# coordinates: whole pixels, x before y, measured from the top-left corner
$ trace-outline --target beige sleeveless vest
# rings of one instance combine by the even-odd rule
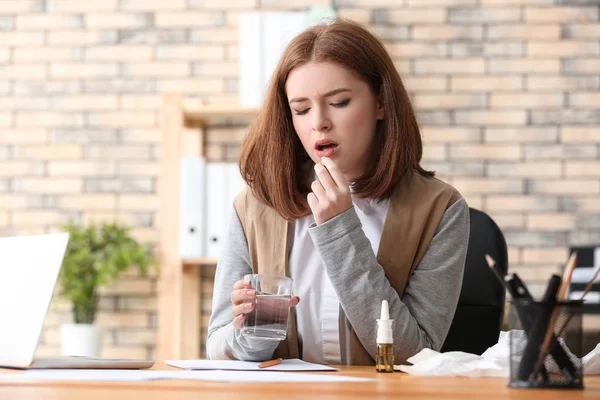
[[[427,250],[446,209],[460,199],[461,195],[451,186],[435,178],[425,177],[416,172],[405,177],[397,186],[391,198],[388,212],[385,221],[378,251],[377,259],[392,287],[402,296],[407,281]],[[237,195],[234,201],[234,205],[241,222],[248,245],[253,272],[285,276],[289,276],[289,257],[294,233],[293,222],[288,222],[272,208],[259,201],[247,188]],[[358,365],[373,365],[374,361],[362,345],[340,306],[340,345],[343,364]],[[290,358],[300,358],[301,350],[297,335],[295,312],[292,308],[288,325],[287,338],[281,342],[276,351],[274,357]],[[372,322],[379,316],[363,316]]]

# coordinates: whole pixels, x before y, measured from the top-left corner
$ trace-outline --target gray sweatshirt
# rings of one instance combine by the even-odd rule
[[[469,236],[469,208],[464,199],[460,199],[446,210],[427,251],[409,279],[402,297],[392,288],[377,260],[369,241],[364,233],[358,216],[353,208],[320,225],[310,227],[309,232],[346,316],[366,350],[375,359],[377,326],[374,319],[379,318],[382,299],[388,299],[390,318],[394,319],[393,326],[395,363],[400,363],[424,348],[439,350],[443,344],[452,321],[460,293]],[[223,245],[215,276],[212,310],[206,346],[209,359],[232,359],[259,361],[270,359],[279,343],[248,338],[232,325],[231,296],[233,284],[252,271],[248,247],[243,229],[235,209],[231,216],[227,239]]]

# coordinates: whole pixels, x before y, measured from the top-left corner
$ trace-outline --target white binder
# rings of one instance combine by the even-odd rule
[[[235,197],[246,185],[246,184],[242,177],[237,163],[229,163],[227,168],[228,174],[228,190],[231,208],[233,205],[233,201]]]
[[[225,163],[208,163],[207,168],[206,191],[206,206],[205,213],[206,217],[205,246],[206,252],[205,256],[211,258],[218,257],[220,250],[224,228],[223,226],[226,220],[226,213],[228,208],[226,202],[228,188],[227,183],[227,172]]]
[[[204,199],[206,163],[204,158],[189,157],[181,158],[180,165],[180,199],[179,250],[181,258],[190,258],[203,257],[205,252],[204,247],[204,208]]]
[[[181,258],[218,258],[228,228],[233,206],[234,197],[245,187],[245,182],[242,178],[237,163],[215,162],[208,162],[203,158],[186,157],[181,160],[181,164],[179,249]]]
[[[240,105],[245,106],[257,106],[262,104],[263,94],[263,55],[262,40],[263,34],[262,32],[263,26],[259,12],[245,12],[240,14],[239,19],[239,43],[238,48],[239,54],[238,58],[239,62],[239,97]]]
[[[240,105],[254,107],[262,105],[267,87],[273,72],[286,46],[293,38],[307,27],[307,12],[241,12],[239,19],[239,93]]]
[[[207,167],[206,208],[205,212],[206,218],[205,245],[206,252],[204,257],[214,258],[218,258],[227,232],[232,211],[234,198],[243,188],[245,184],[240,174],[237,163],[216,163],[208,162]]]

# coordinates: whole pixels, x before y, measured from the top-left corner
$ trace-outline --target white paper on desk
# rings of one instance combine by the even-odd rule
[[[261,362],[253,362],[233,360],[165,360],[166,364],[179,368],[193,370],[226,370],[249,371],[337,371],[337,369],[332,367],[323,365],[306,362],[298,359],[284,359],[280,364],[262,369],[258,367]]]
[[[0,383],[7,383],[28,381],[34,381],[34,379],[29,378],[25,376],[22,372],[17,372],[19,373],[0,373]]]
[[[0,374],[0,382],[45,381],[115,381],[126,382],[160,380],[172,379],[226,382],[255,383],[286,382],[364,382],[374,380],[367,378],[360,378],[327,374],[310,374],[268,371],[246,371],[242,373],[238,371],[170,371],[148,370],[30,370],[13,374]]]
[[[250,383],[264,383],[287,382],[363,382],[372,381],[375,379],[344,376],[333,374],[311,374],[287,372],[265,371],[245,371],[243,374],[238,371],[225,371],[221,370],[203,371],[198,370],[194,371],[181,371],[182,376],[181,379],[189,379],[207,381],[229,382]]]
[[[79,369],[57,369],[55,370],[27,370],[21,373],[1,374],[0,381],[6,382],[26,380],[41,381],[116,381],[124,382],[147,381],[161,379],[172,379],[172,377],[165,373],[177,371],[142,370],[104,369],[91,369],[87,370]]]

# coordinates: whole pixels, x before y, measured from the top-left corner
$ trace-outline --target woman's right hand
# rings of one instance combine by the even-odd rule
[[[246,314],[252,311],[254,307],[254,301],[256,297],[256,291],[251,288],[250,281],[240,280],[233,285],[233,290],[231,296],[233,320],[233,326],[239,330],[243,327]]]
[[[243,328],[245,317],[246,319],[246,314],[250,313],[255,307],[256,292],[251,286],[250,281],[238,280],[233,286],[233,290],[231,296],[233,320],[233,326],[238,329]],[[298,304],[299,300],[298,296],[291,296],[290,305],[292,307]]]

